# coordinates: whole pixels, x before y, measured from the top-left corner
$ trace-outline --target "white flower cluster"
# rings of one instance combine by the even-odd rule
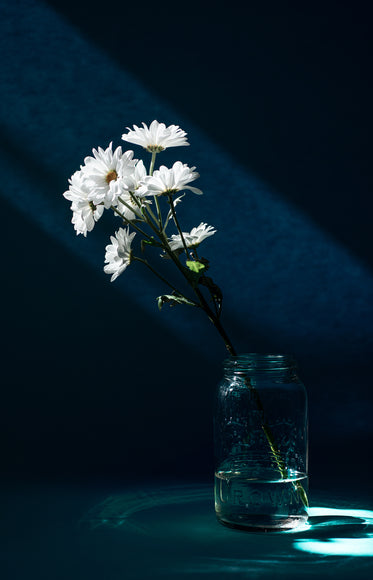
[[[150,208],[153,199],[156,204],[159,217],[159,196],[165,196],[169,201],[177,192],[189,190],[196,194],[202,194],[201,190],[189,184],[200,176],[193,168],[177,160],[170,169],[163,165],[154,171],[154,163],[156,154],[170,147],[188,146],[185,132],[175,125],[168,126],[155,120],[148,127],[144,122],[142,127],[135,126],[122,136],[123,141],[141,146],[153,155],[148,174],[142,160],[135,159],[133,150],[122,151],[120,146],[113,151],[111,142],[105,150],[101,148],[93,149],[93,156],[85,157],[83,166],[70,177],[68,190],[63,193],[64,197],[71,202],[72,220],[76,233],[85,236],[94,228],[95,224],[101,217],[105,209],[112,209],[117,216],[121,217],[125,224],[139,230],[135,225],[139,222],[150,223],[153,213]],[[111,280],[115,280],[131,262],[132,256],[131,243],[135,235],[128,227],[119,229],[111,239],[111,244],[106,247],[104,272],[112,275]],[[188,247],[195,248],[206,238],[214,234],[215,230],[204,222],[189,233],[181,232],[168,238],[168,243],[171,251]],[[174,206],[180,201],[180,197],[173,202]],[[173,217],[169,214],[165,224]]]

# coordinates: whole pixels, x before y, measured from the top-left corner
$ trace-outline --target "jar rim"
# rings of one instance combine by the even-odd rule
[[[293,355],[289,353],[244,353],[236,355],[232,355],[224,360],[224,368],[228,370],[248,370],[252,369],[261,370],[259,369],[268,370],[280,370],[293,369],[297,367],[297,362]]]

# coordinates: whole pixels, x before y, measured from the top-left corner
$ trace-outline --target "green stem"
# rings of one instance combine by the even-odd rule
[[[286,464],[282,458],[281,453],[276,443],[275,438],[270,427],[267,422],[265,415],[264,408],[257,389],[252,384],[250,379],[247,375],[245,378],[245,383],[251,392],[260,415],[261,419],[261,426],[280,474],[282,479],[289,479],[289,471]],[[305,507],[309,506],[308,498],[305,490],[301,483],[297,481],[293,484],[299,495],[301,500]]]
[[[141,213],[142,209],[142,205],[139,199],[134,193],[135,192],[129,191],[129,193],[133,202],[134,203],[136,204],[140,211]]]
[[[151,161],[150,165],[149,174],[151,177],[153,174],[153,173],[155,162],[156,157],[157,153],[158,152],[154,151],[152,153]]]
[[[143,217],[141,213],[135,208],[129,204],[120,197],[118,197],[118,200],[128,209],[136,215],[139,219],[143,220]]]
[[[157,196],[154,196],[154,200],[157,211],[158,221],[159,226],[161,230],[163,229],[162,218],[159,203]],[[153,174],[157,152],[152,152],[152,154],[150,166],[149,171],[149,175],[152,176]]]
[[[154,196],[154,201],[156,206],[157,212],[158,221],[160,229],[160,230],[164,230],[163,229],[162,215],[160,209],[159,201],[157,196]]]
[[[210,308],[200,290],[192,285],[189,277],[186,272],[185,268],[181,263],[177,255],[170,248],[167,237],[164,232],[153,229],[161,241],[165,251],[190,285],[198,298],[200,307],[205,311],[211,322],[212,322],[222,338],[230,355],[235,356],[236,352],[226,332],[218,318]]]
[[[160,228],[160,224],[159,221],[149,206],[148,204],[145,208],[145,212],[149,215],[150,219],[148,221],[149,225],[153,228],[154,231],[154,225],[157,230],[157,232],[159,231],[158,228]]]
[[[173,199],[171,194],[168,195],[168,199],[170,206],[171,212],[176,226],[179,232],[181,239],[187,258],[188,259],[190,259],[190,254],[185,241],[183,233],[177,218],[174,204]]]
[[[288,471],[285,462],[282,460],[281,455],[274,438],[272,431],[267,422],[265,417],[264,408],[257,390],[252,384],[250,379],[247,375],[245,378],[245,383],[251,392],[258,410],[260,414],[261,420],[261,426],[265,435],[278,468],[281,474],[282,479],[288,477]]]
[[[158,231],[150,221],[149,224],[160,240],[165,251],[190,285],[191,285],[194,292],[197,296],[199,300],[199,306],[205,311],[209,318],[216,328],[223,339],[228,352],[233,356],[235,356],[236,352],[231,342],[220,321],[210,308],[207,303],[203,295],[198,288],[193,287],[187,274],[184,267],[174,252],[170,248],[167,237],[163,231]]]
[[[217,330],[222,338],[228,351],[231,356],[238,356],[235,349],[222,324],[217,316],[210,308],[208,304],[201,291],[197,288],[193,288],[200,301],[201,306],[208,316],[210,320]]]
[[[112,206],[111,205],[111,209],[118,215],[122,218],[124,222],[134,228],[139,233],[145,237],[149,240],[151,240],[151,237],[138,226],[131,220],[128,220],[116,207]]]
[[[156,276],[164,283],[173,290],[176,294],[185,298],[191,302],[194,302],[194,306],[199,306],[199,304],[185,297],[182,293],[165,278],[158,272],[145,260],[141,258],[134,256],[133,255],[132,259],[139,262],[143,264]]]
[[[199,261],[199,255],[198,257],[197,247],[193,247],[193,251],[192,253],[194,258],[198,261]]]

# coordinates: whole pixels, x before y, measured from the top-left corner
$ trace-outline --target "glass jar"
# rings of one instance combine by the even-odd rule
[[[221,523],[231,527],[249,530],[287,530],[307,522],[308,464],[308,415],[306,390],[296,373],[296,362],[292,356],[280,354],[244,354],[230,357],[224,361],[224,376],[218,388],[215,404],[214,417],[215,483],[215,507],[217,518]]]

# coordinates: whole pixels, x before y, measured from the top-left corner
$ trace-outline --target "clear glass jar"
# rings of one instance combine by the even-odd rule
[[[214,413],[215,493],[215,507],[217,518],[221,523],[231,527],[249,530],[282,530],[294,528],[306,522],[308,501],[308,415],[306,390],[296,373],[296,362],[292,356],[280,354],[244,354],[224,360],[224,376],[218,388]]]

